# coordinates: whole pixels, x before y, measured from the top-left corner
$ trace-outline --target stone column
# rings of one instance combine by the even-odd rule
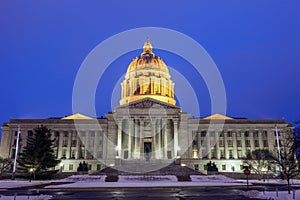
[[[240,130],[241,134],[241,138],[242,150],[242,157],[246,156],[246,152],[245,137],[245,133],[241,131]]]
[[[215,137],[216,141],[215,148],[216,158],[219,159],[220,159],[220,155],[219,140],[220,140],[219,133],[217,132],[215,132]]]
[[[259,148],[262,149],[264,148],[263,144],[262,133],[263,132],[259,131],[258,134]]]
[[[176,158],[178,154],[179,149],[178,146],[179,148],[178,143],[178,125],[177,127],[178,123],[177,120],[173,120],[174,126],[174,157]]]
[[[139,140],[140,144],[140,154],[139,152],[138,157],[139,159],[143,158],[140,156],[144,154],[144,144],[143,146],[144,139],[143,141],[144,137],[144,119],[140,119],[140,136]]]
[[[132,141],[132,135],[133,129],[132,125],[133,127],[133,121],[132,119],[128,119],[128,134],[127,132],[128,136],[128,159],[131,159],[132,154],[131,150],[132,144],[131,139]]]
[[[152,140],[152,158],[155,159],[157,158],[156,153],[157,153],[156,149],[157,151],[156,146],[156,119],[154,119],[154,124],[152,121],[152,137],[153,135]]]
[[[137,154],[138,156],[138,144],[139,140],[138,142],[139,134],[139,128],[138,119],[135,119],[134,128],[134,158],[136,159],[138,158]]]
[[[234,159],[238,159],[237,146],[237,140],[236,131],[232,131],[232,135],[233,145],[233,155]]]
[[[90,141],[90,131],[86,131],[85,147],[85,151],[84,154],[85,152],[84,158],[87,159],[88,152]]]
[[[202,150],[201,145],[202,147],[201,140],[201,131],[198,131],[197,134],[197,141],[198,145],[197,143],[198,149],[198,156],[201,160],[202,158]]]
[[[120,159],[121,157],[121,152],[122,148],[121,150],[122,146],[121,148],[122,144],[122,119],[118,121],[118,134],[117,143],[117,147],[118,155],[117,155]]]
[[[224,147],[225,159],[229,159],[229,152],[228,147],[227,134],[227,130],[223,132],[224,136]]]
[[[94,146],[93,150],[94,148],[93,153],[93,157],[97,159],[98,159],[98,154],[100,146],[99,143],[100,143],[99,140],[100,132],[99,131],[95,131],[95,137]]]
[[[255,149],[254,140],[254,132],[252,129],[250,132],[249,130],[249,134],[250,138],[249,136],[250,144],[250,149],[253,150]]]
[[[71,157],[71,145],[72,135],[72,131],[68,131],[68,139],[67,148],[66,159],[70,159]]]
[[[167,140],[166,125],[166,120],[164,117],[162,120],[162,133],[164,137],[163,139],[164,143],[164,158],[167,159],[168,159],[167,156],[167,148],[168,150],[167,146],[168,146]]]
[[[210,149],[211,151],[210,140],[211,135],[210,137],[211,132],[207,131],[206,136],[206,142],[207,144],[206,148],[207,158],[210,159],[211,159],[211,154]]]
[[[63,132],[61,131],[59,131],[59,143],[58,154],[59,160],[62,156],[63,146]]]
[[[79,156],[80,152],[78,151],[81,151],[81,141],[80,143],[81,140],[79,136],[79,132],[77,132],[76,139],[76,148],[75,155],[75,159],[79,159],[79,157],[80,155]]]
[[[161,133],[162,129],[161,124],[161,118],[160,120],[159,118],[158,123],[157,129],[159,130],[157,130],[158,138],[157,136],[158,150],[157,148],[158,152],[158,159],[161,159],[162,158],[161,147]]]

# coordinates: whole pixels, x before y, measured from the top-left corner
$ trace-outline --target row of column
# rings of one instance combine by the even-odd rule
[[[128,122],[128,129],[125,130],[124,128],[123,120],[119,120],[118,123],[117,149],[117,157],[124,158],[124,150],[128,150],[128,159],[144,159],[140,156],[144,154],[144,141],[145,135],[144,131],[145,127],[145,123],[144,119],[126,119]],[[157,159],[168,159],[168,151],[173,151],[172,157],[177,157],[179,149],[178,140],[178,124],[177,120],[172,120],[173,124],[173,129],[169,130],[170,134],[167,131],[166,125],[167,119],[163,119],[155,120],[155,123],[152,123],[152,131],[151,135],[152,145],[152,158]],[[125,141],[123,137],[123,131],[124,130],[125,134],[128,134],[127,149],[124,148],[125,144],[124,143]],[[172,145],[169,144],[172,140]]]
[[[238,138],[237,137],[236,132],[232,132],[232,137],[230,137],[233,143],[232,147],[228,147],[228,142],[227,132],[224,132],[224,137],[219,137],[219,133],[217,132],[213,132],[214,136],[213,136],[216,141],[214,145],[210,144],[211,136],[207,133],[203,141],[201,138],[201,132],[198,132],[197,136],[198,156],[199,158],[208,157],[209,160],[213,157],[210,150],[214,149],[216,152],[216,158],[218,159],[222,158],[220,153],[222,149],[223,151],[224,149],[225,159],[230,159],[229,150],[232,150],[233,155],[232,155],[234,159],[238,159],[239,155],[238,154],[238,149],[242,155],[242,156],[246,156],[246,152],[247,148],[253,150],[256,148],[262,149],[264,148],[263,143],[263,139],[261,134],[258,134],[257,140],[259,141],[259,146],[255,148],[254,141],[254,137],[253,132],[249,132],[249,137],[247,137],[250,143],[250,147],[246,147],[245,141],[246,141],[244,133],[243,132],[239,138],[241,142],[241,147],[237,147],[237,142]],[[221,139],[223,139],[223,146],[221,147],[219,146],[220,140]],[[205,145],[201,144],[201,141],[205,142]],[[206,155],[203,155],[203,150],[205,151]],[[268,140],[268,138],[265,139]]]

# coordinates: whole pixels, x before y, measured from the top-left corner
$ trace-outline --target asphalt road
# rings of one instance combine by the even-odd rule
[[[240,194],[246,189],[224,188],[195,188],[191,189],[185,188],[168,189],[164,188],[165,189],[132,189],[128,190],[123,189],[95,190],[78,190],[74,189],[68,190],[38,190],[32,189],[14,190],[0,191],[0,194],[5,195],[13,195],[15,194],[24,196],[31,195],[40,195],[40,194],[53,196],[53,199],[76,200],[94,199],[117,200],[125,199],[138,200],[146,200],[150,199],[165,200],[182,200],[186,199],[221,200],[245,200],[249,199]]]

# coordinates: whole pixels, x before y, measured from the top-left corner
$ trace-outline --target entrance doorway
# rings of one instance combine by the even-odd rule
[[[152,142],[144,142],[144,154],[146,161],[149,161],[151,157],[152,147]]]

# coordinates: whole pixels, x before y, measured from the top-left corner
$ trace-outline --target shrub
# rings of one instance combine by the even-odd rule
[[[191,179],[189,175],[180,175],[182,176],[177,176],[177,181],[180,182],[187,181],[191,181]]]
[[[105,178],[105,182],[118,182],[118,176],[110,175]]]

